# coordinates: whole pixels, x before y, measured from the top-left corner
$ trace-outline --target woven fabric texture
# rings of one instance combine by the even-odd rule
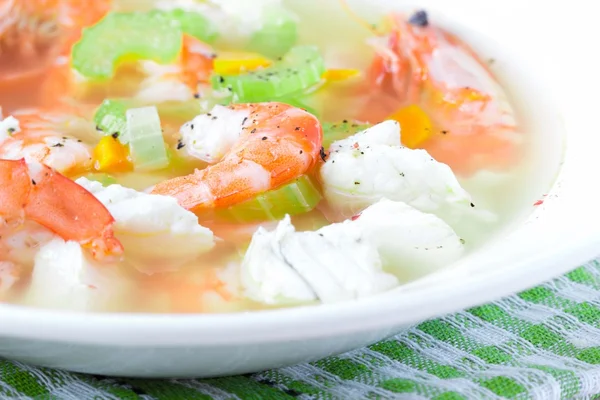
[[[256,374],[223,378],[188,380],[159,380],[125,379],[84,375],[33,367],[10,361],[0,361],[0,398],[64,399],[176,399],[205,400],[246,399],[250,400],[319,399],[424,399],[447,400],[476,399],[600,399],[600,327],[600,262],[594,261],[550,282],[494,303],[477,307],[442,318],[425,322],[400,335],[365,348],[316,362]]]

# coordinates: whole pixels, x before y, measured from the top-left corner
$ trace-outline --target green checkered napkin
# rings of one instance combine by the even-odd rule
[[[472,399],[595,399],[600,392],[600,262],[594,261],[553,281],[495,303],[474,308],[440,319],[425,322],[402,334],[366,348],[316,362],[257,374],[224,378],[189,380],[147,380],[103,378],[36,368],[8,361],[0,361],[0,398],[69,399],[268,399],[424,399],[447,400]]]

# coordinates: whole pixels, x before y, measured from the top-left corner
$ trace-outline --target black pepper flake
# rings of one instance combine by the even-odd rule
[[[359,185],[361,183],[357,181],[354,182],[355,185]]]
[[[211,116],[213,117],[210,119],[215,120],[217,119],[217,116]]]
[[[35,180],[32,179],[31,181],[33,185],[36,185],[37,184]]]
[[[80,139],[78,139],[77,142],[80,143],[83,141]]]
[[[254,128],[249,132],[251,133],[255,133],[256,132],[256,128]]]
[[[465,244],[465,240],[461,238],[460,237],[460,242],[461,244]]]
[[[120,135],[119,132],[115,132],[110,135],[115,139],[117,139],[119,136]]]
[[[242,124],[243,126],[246,122],[248,118],[249,117],[244,117],[244,119],[242,120]]]
[[[320,155],[321,159],[325,162],[327,156],[325,152],[324,147],[321,147],[320,150]]]
[[[267,140],[267,138],[268,137],[264,136],[262,138],[263,142],[265,140]]]
[[[55,143],[57,144],[52,145],[52,147],[64,147],[64,144],[60,143]]]
[[[323,237],[325,236],[321,233],[319,233],[319,236]]]
[[[185,146],[185,144],[183,142],[179,141],[178,140],[177,147],[176,146],[177,150],[179,150]]]
[[[102,130],[97,124],[95,128],[97,131],[102,131]]]
[[[300,149],[299,154],[303,154],[303,150],[301,150]]]
[[[295,127],[295,131],[299,131],[300,129],[300,127]]]
[[[472,207],[475,207],[474,203],[470,203],[471,208]]]
[[[194,96],[195,99],[199,99],[200,98],[200,94],[199,93],[195,93]]]
[[[427,27],[429,24],[428,16],[427,12],[423,10],[420,10],[416,12],[409,18],[408,22],[413,25],[416,26],[423,27]]]
[[[401,172],[399,175],[403,177],[405,176],[404,172]]]
[[[194,127],[194,124],[190,124],[190,127],[193,131]]]
[[[344,119],[342,122],[345,124],[349,123],[348,122],[348,120]]]
[[[276,129],[280,129],[280,126],[279,125],[275,126],[278,128]]]
[[[446,130],[442,130],[441,133],[445,135],[446,134],[449,132]]]
[[[224,83],[225,81],[224,77],[223,76],[219,76],[218,78],[220,83]]]
[[[211,116],[213,115],[209,112],[210,113],[205,114],[210,117]]]

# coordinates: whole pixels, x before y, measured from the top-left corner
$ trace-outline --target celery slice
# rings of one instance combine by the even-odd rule
[[[114,74],[116,64],[123,59],[130,60],[150,60],[163,64],[174,62],[182,47],[182,35],[181,24],[166,13],[157,11],[142,13],[110,13],[95,25],[84,29],[81,40],[72,47],[72,65],[74,69],[86,78],[101,80],[111,78]]]
[[[326,150],[335,141],[344,139],[350,136],[366,129],[372,125],[363,123],[344,120],[339,123],[322,123],[323,131],[323,146]]]
[[[116,178],[111,175],[103,173],[92,173],[84,176],[91,181],[96,181],[100,183],[104,186],[108,186],[114,184],[118,183],[117,182]]]
[[[102,130],[106,134],[118,134],[122,143],[126,144],[126,115],[127,105],[122,101],[109,99],[105,99],[95,113],[93,119],[97,127]]]
[[[270,66],[261,70],[253,71],[243,74],[226,76],[220,75],[213,75],[210,80],[215,90],[223,89],[231,90],[239,103],[269,101],[299,92],[321,81],[321,76],[325,70],[325,63],[317,47],[311,46],[299,46],[293,48],[280,60],[275,62]]]
[[[296,42],[298,37],[297,26],[295,16],[282,6],[271,5],[265,8],[261,28],[253,34],[248,44],[248,50],[257,52],[271,58],[281,57],[292,48]]]
[[[284,217],[285,214],[294,215],[308,212],[314,209],[323,197],[312,178],[306,175],[304,175],[291,182],[281,187],[261,194],[255,198],[235,205],[228,208],[216,210],[217,217],[228,219],[232,219],[238,222],[248,222],[268,220],[278,220]]]
[[[196,12],[179,9],[175,9],[166,12],[166,15],[179,23],[183,32],[200,40],[206,43],[213,43],[218,36],[218,29],[213,23],[204,16]]]
[[[144,171],[151,171],[167,167],[169,163],[169,159],[164,141],[158,112],[156,106],[149,106],[126,110],[127,130],[130,149],[130,154],[135,170]]]

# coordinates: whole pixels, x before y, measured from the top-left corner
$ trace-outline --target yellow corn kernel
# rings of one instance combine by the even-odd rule
[[[430,119],[424,110],[420,107],[416,105],[410,105],[400,109],[388,118],[398,121],[401,127],[401,135],[402,143],[407,147],[414,149],[430,137],[432,133],[432,124]]]
[[[215,73],[221,75],[236,75],[243,72],[255,70],[262,67],[267,67],[271,65],[271,61],[258,54],[252,53],[220,53],[215,59],[213,63],[213,68]]]
[[[328,69],[323,73],[322,78],[327,81],[340,81],[349,79],[358,76],[360,73],[360,71],[356,69]]]
[[[127,171],[132,169],[132,165],[128,158],[129,152],[128,147],[120,143],[118,139],[110,135],[102,137],[102,138],[93,150],[93,166],[97,171],[108,172],[120,172]]]

